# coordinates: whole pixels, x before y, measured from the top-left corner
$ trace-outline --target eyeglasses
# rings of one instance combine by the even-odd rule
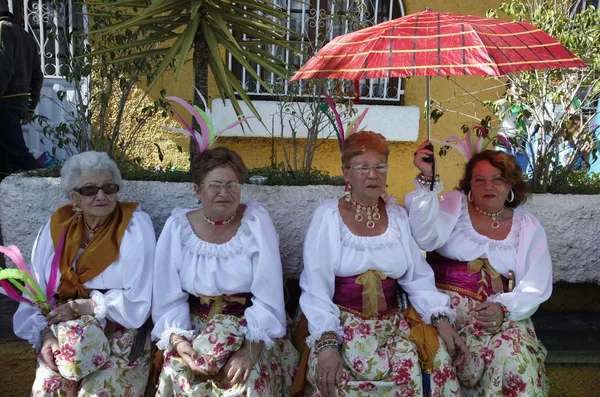
[[[115,194],[119,192],[120,188],[118,184],[110,183],[112,184],[106,184],[100,187],[91,185],[87,186],[84,186],[80,188],[74,188],[73,190],[77,192],[83,196],[95,196],[101,189],[106,195],[111,194]]]
[[[488,181],[494,186],[497,187],[505,185],[508,182],[506,178],[500,177],[493,178],[489,180],[481,177],[477,177],[472,180],[471,185],[473,186],[480,187],[485,186]]]
[[[371,169],[375,169],[375,171],[379,174],[386,174],[389,168],[389,164],[387,163],[381,163],[373,166],[367,166],[363,165],[355,166],[350,166],[346,168],[352,169],[359,175],[363,176],[368,174],[369,173]]]
[[[224,187],[228,192],[236,192],[241,190],[242,184],[237,182],[229,182],[226,184],[221,183],[217,182],[210,182],[201,184],[205,185],[211,192],[215,193],[219,193]]]

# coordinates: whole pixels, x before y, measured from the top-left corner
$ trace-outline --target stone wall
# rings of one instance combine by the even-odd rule
[[[600,196],[546,195],[534,195],[526,205],[527,209],[534,213],[545,227],[553,260],[555,281],[600,283],[600,261],[596,251],[600,244],[600,236],[597,232],[600,221]],[[284,273],[291,278],[298,278],[302,268],[302,244],[312,213],[322,199],[340,197],[343,193],[343,187],[320,186],[296,187],[292,186],[266,186],[244,185],[241,201],[257,200],[269,211],[279,235]],[[9,176],[0,185],[0,218],[5,245],[13,244],[18,246],[28,259],[38,230],[57,207],[68,204],[60,189],[59,178],[23,178],[19,176]],[[152,217],[157,237],[174,206],[197,207],[191,184],[135,181],[126,181],[118,199],[125,201],[140,201],[142,208]]]

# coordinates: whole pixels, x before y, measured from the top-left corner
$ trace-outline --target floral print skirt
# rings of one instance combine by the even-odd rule
[[[150,348],[151,344],[149,334],[145,339],[143,350],[140,356],[131,363],[128,358],[139,330],[135,329],[122,329],[105,333],[105,323],[97,320],[92,316],[85,315],[77,319],[65,322],[51,328],[58,340],[60,352],[55,358],[61,373],[51,370],[38,354],[36,376],[32,389],[32,397],[134,397],[143,396],[147,383],[150,365]],[[60,374],[65,374],[68,379]]]
[[[246,383],[232,386],[228,388],[221,388],[217,382],[210,381],[198,381],[185,362],[173,351],[165,351],[156,397],[213,396],[225,397],[276,396],[288,396],[300,355],[293,346],[288,338],[284,337],[275,340],[275,345],[270,348],[264,347]],[[198,315],[191,313],[192,326],[195,331],[194,348],[199,354],[198,365],[208,372],[215,373],[225,364],[230,354],[241,346],[244,337],[239,328],[246,325],[245,320],[234,316],[217,314],[209,322]]]
[[[384,318],[365,319],[353,313],[341,311],[340,320],[344,335],[341,347],[341,354],[344,366],[341,383],[337,385],[337,395],[346,397],[381,396],[404,397],[423,396],[422,373],[416,346],[409,338],[410,328],[399,310]],[[434,368],[437,368],[437,376],[435,370],[430,378],[432,396],[454,396],[460,393],[460,387],[445,346],[440,339],[440,346],[434,359]],[[308,361],[307,383],[304,394],[317,397],[321,395],[316,386],[316,369],[318,356],[312,349]]]
[[[547,352],[542,343],[538,340],[530,319],[506,322],[501,327],[498,332],[493,334],[482,329],[469,312],[481,302],[456,292],[441,290],[450,296],[452,306],[457,312],[456,326],[461,337],[465,342],[470,352],[470,364],[458,369],[457,374],[462,385],[463,395],[467,397],[484,397],[493,396],[516,397],[540,397],[548,395],[549,383],[544,363]]]

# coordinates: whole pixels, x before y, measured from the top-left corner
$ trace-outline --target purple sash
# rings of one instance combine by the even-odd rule
[[[481,301],[487,300],[487,297],[496,293],[508,291],[508,279],[503,276],[500,276],[502,283],[503,291],[494,291],[492,288],[492,281],[490,275],[483,271],[479,271],[470,275],[468,262],[464,262],[448,258],[441,255],[436,252],[427,252],[427,261],[433,269],[435,276],[436,286],[440,289],[454,291]]]
[[[363,302],[362,294],[363,286],[355,282],[360,275],[345,277],[335,277],[335,292],[333,298],[333,302],[339,306],[344,310],[353,312],[365,318],[362,302]],[[397,298],[396,294],[398,285],[396,279],[388,278],[381,281],[383,292],[387,308],[378,308],[380,317],[389,312],[397,307]]]
[[[214,314],[220,314],[231,315],[239,317],[244,315],[245,309],[252,306],[252,300],[253,294],[248,292],[249,293],[240,293],[228,295],[224,295],[220,297],[210,297],[212,303],[203,303],[201,298],[190,294],[188,300],[189,306],[191,312],[205,318],[207,318],[216,299],[221,298],[222,300],[222,309],[219,313],[215,312]],[[241,299],[244,303],[240,303]]]

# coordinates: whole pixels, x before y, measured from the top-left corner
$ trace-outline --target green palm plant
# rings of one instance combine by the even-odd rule
[[[87,2],[90,18],[102,14],[107,7],[120,9],[133,15],[128,20],[102,29],[89,31],[90,35],[106,33],[119,30],[143,30],[145,39],[122,43],[116,47],[100,50],[97,54],[113,51],[125,51],[130,54],[113,62],[120,62],[152,57],[161,57],[157,77],[148,84],[149,90],[166,70],[174,66],[178,78],[192,48],[195,86],[204,97],[208,98],[208,69],[212,72],[222,100],[229,98],[237,113],[242,114],[236,93],[258,117],[257,112],[239,80],[229,69],[221,49],[224,49],[262,85],[268,87],[253,66],[257,65],[263,70],[273,73],[281,78],[286,78],[286,63],[267,49],[271,46],[281,46],[297,52],[297,44],[287,38],[292,32],[287,28],[288,14],[273,1],[259,0],[106,0]],[[196,93],[194,103],[202,109],[203,105]]]

